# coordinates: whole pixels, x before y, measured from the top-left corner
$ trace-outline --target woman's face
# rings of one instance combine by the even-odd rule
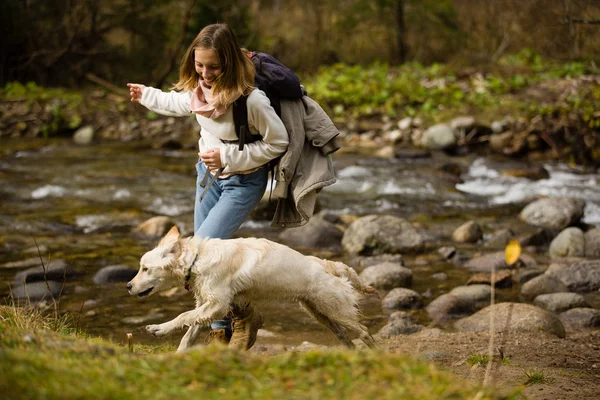
[[[200,79],[204,81],[210,88],[214,81],[222,72],[221,66],[219,60],[217,53],[214,49],[209,49],[199,48],[194,50],[195,68],[196,72],[200,75]]]

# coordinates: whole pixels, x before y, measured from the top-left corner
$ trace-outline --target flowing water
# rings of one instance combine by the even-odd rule
[[[143,325],[165,321],[194,306],[192,296],[183,291],[167,296],[158,295],[142,300],[130,297],[123,284],[98,287],[93,284],[92,277],[100,268],[111,265],[125,265],[137,269],[140,256],[154,246],[155,242],[131,234],[133,228],[153,215],[171,216],[186,233],[192,232],[196,151],[153,150],[147,143],[101,143],[90,146],[76,146],[64,138],[48,141],[3,139],[0,156],[0,264],[37,257],[39,249],[45,260],[62,259],[82,274],[67,280],[60,302],[61,308],[77,314],[79,327],[90,333],[123,341],[126,332],[134,332],[137,341],[159,343],[166,339],[154,339],[142,332]],[[540,196],[570,196],[586,199],[584,223],[600,226],[600,174],[560,164],[544,164],[551,177],[536,181],[505,176],[502,170],[527,167],[514,160],[486,158],[476,156],[458,157],[436,154],[429,158],[384,160],[357,154],[335,154],[338,182],[322,191],[319,197],[319,208],[332,213],[361,215],[385,213],[407,218],[416,225],[427,241],[426,254],[415,257],[406,257],[406,263],[414,272],[412,289],[429,296],[425,302],[467,281],[471,273],[439,258],[436,251],[439,246],[455,245],[448,240],[454,229],[472,218],[483,227],[486,236],[508,226],[515,231],[526,230],[527,226],[518,220],[518,213],[526,203]],[[332,335],[315,323],[294,304],[263,305],[265,328],[269,334],[258,339],[264,343],[298,344],[305,340],[323,344],[336,344]],[[238,233],[242,236],[261,236],[276,240],[281,230],[269,227],[269,220],[254,218],[244,224]],[[364,302],[366,321],[373,333],[386,322],[387,316],[375,298]],[[10,286],[14,276],[24,268],[0,268],[0,294],[9,300]],[[355,263],[352,257],[339,251],[324,252],[318,249],[302,249],[302,251]],[[453,175],[442,172],[451,163],[463,170],[460,183]],[[436,272],[445,272],[450,279],[440,282],[430,277]],[[499,293],[500,298],[515,296],[514,289]],[[173,335],[167,339],[176,344],[181,335]],[[472,246],[461,249],[470,254],[477,250]],[[422,312],[416,316],[426,322]]]

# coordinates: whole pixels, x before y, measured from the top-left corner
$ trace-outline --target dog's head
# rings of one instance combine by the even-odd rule
[[[126,286],[131,295],[136,295],[140,297],[148,296],[157,292],[171,288],[178,284],[178,279],[172,270],[177,266],[178,260],[182,252],[180,238],[180,233],[175,225],[161,240],[156,248],[144,254],[140,261],[140,268],[137,274]]]

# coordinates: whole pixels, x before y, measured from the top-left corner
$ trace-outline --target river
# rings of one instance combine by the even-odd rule
[[[91,334],[123,341],[127,332],[133,332],[137,341],[158,344],[166,339],[153,339],[142,331],[142,325],[164,321],[193,306],[191,294],[179,292],[169,297],[159,295],[143,300],[129,297],[123,283],[99,287],[91,281],[95,272],[108,265],[126,265],[137,269],[140,256],[154,245],[154,241],[132,235],[132,228],[154,215],[171,216],[185,233],[192,231],[196,152],[192,150],[157,150],[142,142],[103,142],[88,146],[77,146],[67,139],[2,139],[0,155],[0,264],[36,257],[38,247],[46,260],[63,259],[74,269],[84,273],[66,282],[59,306],[77,316],[78,326]],[[455,228],[472,218],[481,225],[486,236],[506,227],[518,231],[524,224],[518,220],[518,213],[528,202],[540,196],[571,196],[587,200],[583,223],[600,226],[600,176],[598,172],[558,163],[543,163],[550,177],[535,181],[503,175],[502,171],[528,166],[516,160],[473,155],[454,157],[439,152],[425,158],[383,159],[350,153],[339,153],[334,158],[339,182],[322,191],[319,197],[319,208],[333,213],[363,215],[378,213],[389,213],[409,219],[423,233],[427,242],[425,255],[406,257],[406,263],[414,272],[412,289],[430,296],[428,301],[456,286],[464,283],[470,275],[468,271],[434,257],[439,246],[453,245],[449,238]],[[266,333],[258,341],[294,345],[306,340],[319,344],[335,344],[335,338],[300,311],[296,304],[284,305],[263,306]],[[281,230],[269,227],[269,221],[255,218],[245,223],[237,234],[244,236],[261,236],[276,240]],[[387,321],[387,313],[381,310],[378,301],[371,300],[364,303],[367,322],[373,333]],[[19,269],[0,268],[0,294],[10,303],[10,284]],[[328,256],[352,263],[352,256],[334,251]],[[450,279],[435,283],[430,276],[437,272],[445,272]],[[461,169],[460,182],[454,175],[443,172],[450,165]],[[166,340],[176,343],[180,335],[174,335]],[[503,295],[508,299],[516,293],[509,291]],[[319,249],[303,250],[322,255]],[[417,318],[426,322],[422,312]],[[465,250],[472,253],[476,250],[472,247]]]

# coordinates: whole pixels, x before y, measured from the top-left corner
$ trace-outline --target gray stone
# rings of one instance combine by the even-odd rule
[[[468,269],[474,272],[485,272],[490,273],[492,269],[499,270],[508,268],[504,251],[488,254],[468,260],[463,266]],[[527,267],[535,267],[537,264],[535,260],[530,256],[526,254],[521,254],[519,261]]]
[[[445,124],[439,124],[429,127],[425,132],[424,131],[420,141],[422,146],[428,149],[433,150],[441,150],[446,149],[452,147],[457,143],[457,139],[454,130],[449,126]]]
[[[438,280],[443,281],[448,279],[448,275],[447,274],[443,272],[439,272],[432,275],[432,278]]]
[[[166,216],[156,216],[149,219],[137,226],[134,230],[134,232],[148,236],[148,237],[159,238],[163,237],[172,227],[176,225],[170,217]]]
[[[457,330],[462,332],[479,331],[489,331],[490,317],[493,311],[494,325],[496,332],[544,332],[555,335],[560,338],[564,338],[566,334],[563,324],[557,316],[541,308],[529,304],[519,303],[499,303],[485,308],[470,316],[459,320],[453,325]]]
[[[279,236],[282,241],[292,246],[299,247],[322,248],[331,248],[340,247],[343,234],[342,230],[332,223],[326,220],[319,214],[310,219],[308,223],[301,227],[286,229]]]
[[[38,281],[36,282],[21,283],[12,287],[12,296],[17,302],[24,301],[31,301],[48,300],[53,298],[57,301],[64,286],[61,283],[53,281]]]
[[[583,216],[585,201],[580,199],[562,198],[542,198],[531,203],[524,208],[519,215],[522,220],[532,225],[552,229],[564,229],[579,222]]]
[[[466,131],[470,130],[474,128],[476,124],[475,118],[472,116],[460,116],[451,120],[449,125],[452,129],[457,130],[461,130]]]
[[[499,231],[494,233],[490,237],[485,240],[484,246],[489,248],[504,249],[509,242],[514,238],[514,233],[509,229],[503,229]]]
[[[600,228],[595,228],[586,232],[584,236],[585,238],[585,257],[592,258],[600,258]]]
[[[549,248],[549,254],[551,258],[578,257],[583,257],[585,253],[585,243],[584,234],[582,230],[576,227],[569,227],[560,232],[552,241]]]
[[[483,237],[483,233],[481,228],[478,223],[472,221],[468,221],[459,227],[453,232],[452,237],[453,240],[458,242],[465,243],[475,243]]]
[[[393,216],[372,215],[363,217],[355,221],[348,227],[343,236],[342,243],[344,250],[350,253],[365,255],[375,255],[389,253],[417,253],[422,251],[424,247],[424,242],[422,237],[407,220]]]
[[[557,278],[547,274],[543,274],[531,279],[522,285],[521,294],[525,299],[533,299],[540,295],[549,293],[568,292],[568,287]]]
[[[397,336],[402,335],[406,335],[416,333],[422,330],[424,327],[415,323],[411,316],[407,312],[399,311],[395,312],[390,316],[388,324],[381,328],[379,332],[376,335],[376,337],[381,338],[388,338]]]
[[[435,321],[442,321],[454,316],[465,315],[488,305],[490,300],[491,288],[487,285],[471,285],[469,286],[460,286],[453,289],[450,293],[444,294],[433,300],[426,308],[427,313]]]
[[[450,259],[456,255],[456,248],[452,246],[445,246],[438,249],[438,253],[443,256],[446,260]]]
[[[126,324],[135,325],[140,325],[146,323],[150,321],[157,320],[165,317],[163,316],[166,316],[162,313],[150,313],[150,314],[142,316],[132,316],[123,318],[121,321]]]
[[[410,289],[404,288],[394,288],[386,295],[382,302],[382,308],[402,310],[405,309],[417,309],[423,307],[423,301],[421,295],[415,291]]]
[[[47,280],[62,281],[81,274],[81,273],[74,270],[66,264],[63,260],[58,259],[56,260],[51,260],[49,264],[43,267],[41,266],[30,268],[17,274],[13,280],[13,284],[14,286],[22,284],[24,282],[35,282]]]
[[[15,261],[0,264],[0,268],[7,269],[16,269],[34,267],[41,267],[42,263],[39,256],[34,257],[23,260]],[[51,259],[47,263],[44,256],[44,265],[51,266],[57,268],[60,266],[66,266],[65,260],[59,259]]]
[[[534,300],[534,304],[547,310],[550,311],[559,313],[574,308],[589,306],[584,297],[577,293],[563,292],[558,293],[552,293],[539,295]]]
[[[95,132],[94,128],[90,125],[88,125],[78,129],[73,135],[73,139],[74,143],[81,145],[87,145],[91,143],[93,139]]]
[[[580,292],[590,292],[600,289],[600,260],[581,260],[570,265],[556,264],[551,264],[545,274],[555,277],[567,286],[569,291]]]
[[[100,270],[94,275],[93,280],[94,284],[99,285],[104,285],[112,283],[127,282],[131,280],[137,273],[137,271],[127,266],[123,265],[114,265],[105,267]]]
[[[560,319],[566,327],[573,329],[592,328],[596,328],[600,327],[600,310],[595,309],[591,308],[573,308],[560,314],[559,317]]]
[[[384,263],[368,267],[361,272],[359,276],[365,285],[371,286],[379,289],[388,290],[399,287],[410,286],[412,279],[412,271],[396,263],[384,262]]]
[[[502,152],[505,148],[510,146],[514,139],[513,133],[509,131],[510,132],[496,133],[490,135],[489,142],[490,149],[497,152]]]

